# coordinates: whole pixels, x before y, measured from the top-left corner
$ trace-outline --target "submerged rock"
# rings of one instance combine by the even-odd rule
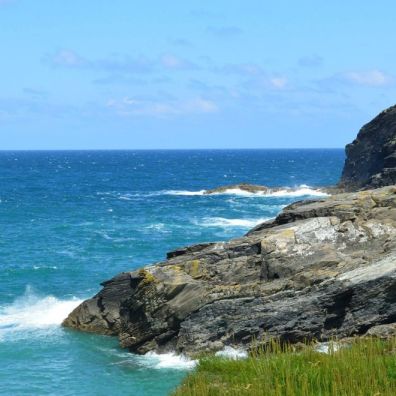
[[[255,341],[274,337],[293,342],[315,339],[325,341],[335,336],[344,337],[365,333],[371,327],[396,321],[396,187],[386,187],[380,189],[335,195],[325,200],[304,201],[290,205],[274,220],[262,224],[243,237],[222,243],[201,244],[169,253],[168,260],[136,271],[123,273],[104,283],[103,288],[95,297],[84,302],[70,314],[63,324],[81,330],[118,336],[122,346],[139,353],[174,350],[189,354],[200,351],[219,350],[228,345],[248,345]]]
[[[358,134],[356,139],[350,144],[346,146],[346,159],[340,183],[340,187],[348,191],[360,189],[375,188],[383,186],[396,184],[396,106],[392,106],[382,112],[370,122],[362,127]]]

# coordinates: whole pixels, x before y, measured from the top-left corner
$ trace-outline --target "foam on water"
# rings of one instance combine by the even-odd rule
[[[195,367],[197,363],[197,361],[188,358],[182,355],[178,355],[174,353],[170,353],[158,354],[154,352],[149,352],[143,356],[145,363],[150,367],[157,369],[178,369],[187,370],[191,369]]]
[[[340,343],[334,342],[322,342],[315,346],[314,350],[317,352],[326,354],[330,354],[339,350],[343,347]]]
[[[174,352],[164,353],[149,352],[144,355],[139,355],[128,352],[124,352],[117,349],[100,349],[104,352],[122,359],[112,364],[120,365],[124,365],[152,369],[162,369],[185,370],[189,370],[195,367],[198,362],[197,360],[193,360],[183,355],[178,355]]]
[[[9,332],[20,332],[32,329],[43,329],[60,325],[70,312],[83,301],[75,298],[67,300],[62,300],[50,295],[48,296],[39,296],[33,292],[33,290],[28,286],[24,295],[18,298],[12,303],[8,305],[0,306],[0,340]]]
[[[303,184],[296,188],[284,187],[286,188],[274,191],[269,190],[268,192],[260,191],[254,193],[237,188],[233,188],[227,189],[221,192],[217,192],[209,194],[205,194],[207,190],[192,191],[180,190],[166,190],[162,192],[165,195],[195,196],[202,196],[225,195],[232,195],[244,197],[295,197],[306,196],[325,197],[329,195],[319,189],[315,189],[307,185]]]
[[[166,190],[161,193],[165,195],[188,196],[201,196],[205,194],[206,190],[193,191],[181,190]]]
[[[215,353],[215,357],[216,356],[228,359],[234,360],[247,358],[248,356],[248,352],[242,349],[236,348],[229,346],[225,346],[224,349],[219,351]]]
[[[204,218],[200,221],[194,220],[194,224],[201,226],[208,227],[233,228],[233,227],[238,228],[251,228],[265,221],[269,220],[269,218],[247,219],[230,219],[219,217],[211,217],[209,218]]]

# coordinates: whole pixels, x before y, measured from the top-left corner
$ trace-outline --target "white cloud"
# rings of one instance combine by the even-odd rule
[[[157,117],[166,116],[177,116],[199,114],[208,114],[218,112],[218,107],[216,103],[210,100],[199,97],[185,100],[162,100],[140,99],[125,97],[122,100],[116,100],[112,99],[107,102],[106,106],[115,111],[118,115],[125,116],[153,116]]]
[[[197,69],[196,65],[187,60],[170,53],[167,53],[155,58],[149,58],[142,56],[132,57],[129,55],[120,55],[94,59],[88,59],[69,49],[63,49],[48,57],[49,61],[52,65],[70,68],[79,68],[106,72],[111,73],[138,74],[144,74],[158,72],[165,70],[173,71]]]
[[[84,65],[86,62],[83,58],[73,51],[71,50],[66,49],[62,49],[55,54],[52,60],[54,64],[59,66],[76,67]]]
[[[392,77],[383,72],[379,70],[373,69],[375,70],[363,71],[355,71],[347,72],[342,75],[343,79],[349,82],[365,86],[383,86],[388,85],[393,82]]]
[[[238,27],[234,26],[210,26],[206,28],[207,32],[213,35],[214,36],[221,38],[229,38],[233,37],[238,36],[242,34],[242,30]]]
[[[175,55],[171,54],[165,54],[160,57],[160,63],[164,68],[169,69],[179,70],[184,69],[191,69],[195,68],[195,65],[188,61],[184,59],[180,58]]]
[[[275,78],[270,78],[269,82],[274,88],[279,89],[285,88],[288,82],[287,78],[283,77],[273,77]]]

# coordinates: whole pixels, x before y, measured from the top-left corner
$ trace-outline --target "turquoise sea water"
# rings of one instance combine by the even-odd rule
[[[344,160],[343,150],[206,150],[202,151],[142,151],[0,152],[0,395],[165,395],[181,381],[191,363],[171,355],[135,356],[119,348],[116,339],[63,329],[59,325],[64,317],[83,299],[92,296],[100,289],[99,283],[122,271],[137,268],[165,258],[166,251],[192,243],[228,239],[239,236],[261,221],[273,217],[286,205],[296,200],[321,194],[316,191],[318,187],[337,183]],[[201,195],[204,189],[244,182],[273,186],[299,187],[295,194],[284,193],[261,196],[238,192],[209,196]]]

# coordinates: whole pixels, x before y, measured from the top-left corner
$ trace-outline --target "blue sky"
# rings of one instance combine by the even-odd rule
[[[354,1],[242,1],[147,1],[115,0],[111,1],[0,0],[0,83],[0,149],[98,149],[215,148],[342,147],[354,138],[359,128],[384,108],[396,103],[396,52],[394,44],[394,20],[396,5],[393,1],[370,2]]]

